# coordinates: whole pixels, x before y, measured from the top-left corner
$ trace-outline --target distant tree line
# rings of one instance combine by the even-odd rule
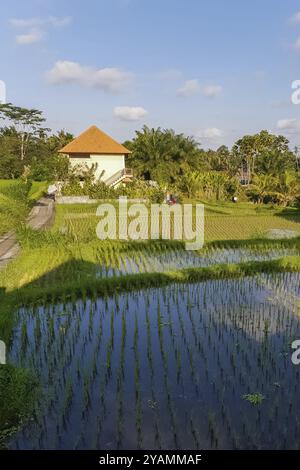
[[[295,203],[300,197],[299,179],[300,175],[300,161],[297,148],[292,151],[289,147],[289,142],[287,137],[274,135],[265,130],[255,135],[247,135],[238,140],[230,149],[224,145],[215,150],[203,150],[195,139],[179,134],[170,129],[151,129],[145,126],[138,132],[132,141],[127,141],[123,144],[132,152],[128,157],[127,164],[131,166],[137,176],[156,181],[162,185],[171,186],[189,197],[196,197],[209,199],[222,200],[241,193],[246,197],[257,202],[271,202],[285,205]],[[248,185],[243,189],[240,182],[246,179]]]
[[[288,139],[284,136],[270,134],[266,129],[255,135],[247,135],[238,140],[230,149],[224,145],[215,150],[204,150],[194,138],[176,133],[173,129],[151,128],[144,126],[141,130],[137,131],[133,139],[123,144],[132,152],[127,158],[127,166],[133,168],[135,178],[155,181],[163,188],[170,189],[191,198],[201,198],[223,200],[238,194],[260,203],[270,202],[286,205],[295,204],[300,198],[299,180],[300,161],[297,149],[291,150]],[[70,174],[69,159],[59,154],[57,151],[73,139],[73,135],[63,130],[53,134],[45,125],[45,119],[41,111],[34,109],[26,109],[9,104],[0,104],[0,120],[3,124],[0,128],[0,177],[5,179],[18,178],[26,171],[33,180],[65,180]],[[248,185],[242,188],[240,181],[246,179]]]

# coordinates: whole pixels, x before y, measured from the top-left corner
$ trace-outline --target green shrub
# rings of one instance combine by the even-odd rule
[[[117,189],[117,192],[121,195],[126,196],[133,199],[146,199],[153,203],[159,203],[163,202],[165,194],[161,187],[157,185],[151,185],[148,181],[137,179],[135,179],[131,182],[126,184],[126,186],[122,186]]]
[[[151,185],[149,182],[142,180],[135,180],[123,186],[122,185],[117,188],[109,187],[102,181],[95,181],[91,178],[86,178],[84,182],[78,177],[73,176],[63,187],[62,194],[66,196],[79,196],[84,195],[88,196],[92,199],[116,199],[120,196],[126,196],[133,199],[146,199],[154,203],[161,203],[164,199],[164,192],[160,187]]]

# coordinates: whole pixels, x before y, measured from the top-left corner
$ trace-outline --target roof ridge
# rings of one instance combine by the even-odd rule
[[[102,154],[127,154],[131,152],[95,125],[92,125],[80,134],[73,140],[61,149],[60,148],[59,153],[64,153],[69,154],[73,153]]]

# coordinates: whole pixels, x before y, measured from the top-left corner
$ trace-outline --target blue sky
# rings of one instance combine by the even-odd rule
[[[0,79],[5,81],[7,89],[7,100],[24,107],[33,107],[43,110],[49,126],[55,130],[63,128],[77,134],[94,123],[120,141],[133,137],[135,129],[140,129],[144,125],[174,129],[196,137],[204,147],[214,148],[223,143],[230,145],[242,135],[265,129],[286,135],[293,145],[300,145],[300,107],[291,103],[291,82],[300,78],[300,2],[295,0],[92,0],[29,0],[25,1],[5,0],[1,2],[0,28]]]

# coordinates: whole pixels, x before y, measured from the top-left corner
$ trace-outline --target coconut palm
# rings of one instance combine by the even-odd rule
[[[300,196],[300,183],[298,175],[294,172],[286,171],[279,176],[276,194],[279,200],[284,207],[288,206],[293,204],[296,199]]]
[[[267,175],[254,175],[250,188],[248,192],[249,196],[254,199],[258,202],[261,203],[265,202],[268,198],[274,197],[275,193],[276,185],[277,183],[276,178],[270,175],[266,174]]]

